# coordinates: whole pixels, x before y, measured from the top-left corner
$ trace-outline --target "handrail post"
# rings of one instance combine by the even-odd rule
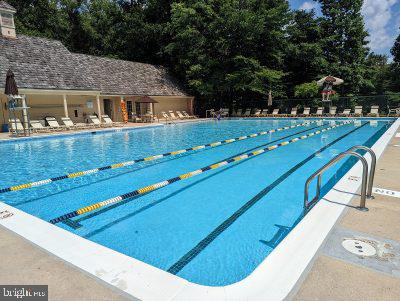
[[[366,159],[361,155],[356,152],[347,150],[347,151],[342,153],[338,155],[332,159],[308,178],[305,184],[304,201],[304,210],[307,211],[319,198],[320,194],[320,190],[322,179],[322,174],[334,164],[339,161],[343,158],[347,156],[353,156],[357,158],[362,163],[363,169],[361,191],[361,196],[360,205],[357,209],[364,211],[368,211],[368,208],[365,207],[366,203],[367,190],[368,174],[368,163]],[[312,180],[318,176],[316,196],[310,203],[308,202],[309,194],[308,189],[309,191],[309,186]]]
[[[371,156],[371,164],[369,177],[368,182],[367,194],[367,198],[373,198],[372,193],[374,179],[376,164],[376,155],[374,151],[367,147],[362,145],[356,145],[358,146],[354,146],[347,151],[361,150],[359,149],[364,150],[370,154]]]

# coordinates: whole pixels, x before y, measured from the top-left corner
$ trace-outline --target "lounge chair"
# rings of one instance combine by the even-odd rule
[[[14,118],[16,119],[9,119],[9,129],[10,133],[18,134],[26,132],[21,122],[18,118]]]
[[[338,114],[339,116],[344,117],[349,117],[351,112],[351,109],[344,109],[344,110],[343,112]]]
[[[388,115],[386,116],[393,116],[395,117],[400,116],[400,107],[396,108],[390,108],[389,106],[388,111]]]
[[[362,109],[363,111],[363,107],[361,106],[355,106],[354,113],[352,115],[354,116],[361,117],[363,116]]]
[[[125,126],[123,122],[114,122],[108,115],[104,114],[105,115],[101,115],[101,117],[104,122],[104,124],[112,126],[121,127]]]
[[[292,117],[298,116],[297,115],[297,107],[295,107],[291,109],[291,112],[289,116]]]
[[[316,113],[315,113],[311,115],[319,117],[323,116],[324,108],[322,107],[318,107]]]
[[[179,119],[186,119],[188,118],[184,116],[180,111],[176,111],[177,115],[178,115]]]
[[[278,107],[276,110],[275,108],[271,114],[267,114],[267,116],[274,117],[278,117],[279,115],[279,110],[280,110]]]
[[[370,113],[368,113],[368,116],[379,117],[379,106],[371,106]]]
[[[229,117],[229,109],[227,108],[222,108],[221,110],[220,108],[220,113],[221,117]]]
[[[251,113],[251,109],[246,109],[245,113],[244,114],[245,117],[250,117]]]
[[[328,117],[329,116],[333,117],[337,115],[337,108],[336,106],[332,106],[329,111]]]
[[[300,115],[305,117],[310,116],[310,109],[311,111],[310,107],[305,107],[302,114]]]
[[[256,117],[260,117],[262,110],[258,109],[257,108],[252,116]]]
[[[197,116],[193,115],[189,115],[186,111],[182,110],[182,113],[186,118],[190,119],[194,119],[199,118]]]
[[[72,120],[68,117],[62,117],[61,120],[64,124],[66,128],[71,129],[76,129],[76,130],[80,129],[84,129],[88,127],[86,124],[74,124]]]
[[[105,124],[101,123],[97,116],[95,115],[90,115],[89,118],[94,126],[95,127],[107,127],[111,126],[109,124]]]
[[[171,119],[176,120],[178,119],[175,114],[171,109],[169,112],[169,114],[171,118]]]
[[[49,124],[49,128],[56,131],[60,131],[68,129],[66,126],[64,126],[60,125],[56,119],[57,118],[51,117],[47,117],[45,118],[48,124]]]
[[[238,117],[242,117],[243,115],[243,109],[238,109],[236,115]]]
[[[37,133],[42,132],[51,132],[51,129],[48,127],[44,127],[40,121],[38,120],[30,120],[30,124],[32,131]]]

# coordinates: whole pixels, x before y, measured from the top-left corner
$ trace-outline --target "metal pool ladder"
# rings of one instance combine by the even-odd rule
[[[307,180],[305,184],[304,197],[304,213],[307,213],[320,198],[320,193],[322,178],[322,174],[337,162],[348,156],[352,156],[357,158],[362,163],[363,167],[362,179],[361,196],[360,205],[357,209],[364,211],[368,211],[368,208],[365,207],[366,202],[366,198],[373,198],[372,194],[372,190],[375,172],[376,162],[376,156],[374,152],[370,148],[361,145],[357,145],[352,147],[346,151],[341,153],[332,159],[322,167],[312,174]],[[309,202],[309,186],[312,181],[315,177],[318,177],[317,184],[316,192],[316,196]],[[371,164],[370,169],[369,178],[367,181],[368,173],[368,164],[366,159],[356,151],[364,150],[371,155]]]

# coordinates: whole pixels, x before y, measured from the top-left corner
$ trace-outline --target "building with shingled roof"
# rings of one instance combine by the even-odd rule
[[[0,26],[1,30],[0,43],[0,123],[7,124],[9,116],[7,108],[7,98],[4,92],[6,73],[10,69],[14,72],[20,95],[25,95],[31,119],[42,119],[48,116],[57,117],[69,117],[75,122],[86,122],[89,115],[95,114],[99,115],[106,114],[116,121],[122,121],[121,106],[121,101],[125,102],[129,117],[136,115],[139,116],[153,110],[153,114],[159,115],[161,111],[176,110],[184,110],[193,113],[193,97],[187,95],[178,81],[172,77],[164,67],[141,63],[74,53],[70,52],[60,41],[22,35],[17,35],[14,20],[15,9],[4,1],[0,1]],[[139,99],[144,96],[148,96],[158,102],[154,107],[147,103],[138,103]]]

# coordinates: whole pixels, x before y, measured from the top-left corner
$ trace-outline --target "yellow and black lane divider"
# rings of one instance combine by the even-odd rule
[[[60,176],[29,183],[22,184],[0,189],[0,194],[12,191],[16,191],[45,185],[61,180],[75,178],[96,173],[107,170],[130,166],[140,162],[154,161],[155,160],[170,156],[173,156],[185,153],[191,151],[195,151],[207,148],[211,148],[216,147],[220,145],[227,144],[247,139],[265,135],[272,133],[290,129],[307,125],[319,122],[322,120],[317,120],[315,121],[309,121],[300,124],[273,129],[266,131],[252,134],[235,138],[225,140],[192,147],[185,149],[178,150],[166,153],[133,160],[114,164],[93,169],[71,173]]]
[[[321,133],[355,122],[351,120],[335,125],[304,135],[264,148],[263,148],[222,161],[178,176],[170,179],[147,186],[141,188],[106,200],[84,207],[50,220],[49,223],[55,224],[80,215],[96,210],[103,207],[118,203],[124,200],[142,195],[169,185],[176,182],[190,178],[203,173],[207,171],[216,169],[232,163],[236,162],[265,153],[286,145],[317,135]]]

